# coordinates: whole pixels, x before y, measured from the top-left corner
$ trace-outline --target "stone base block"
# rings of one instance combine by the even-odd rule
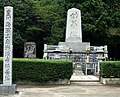
[[[100,82],[105,85],[120,85],[120,78],[102,78],[101,76]]]
[[[72,52],[77,52],[86,51],[90,46],[90,42],[59,42],[59,44],[57,45],[62,46],[65,48],[60,50],[63,52],[64,52],[64,49],[69,49],[70,48],[74,51]],[[67,51],[68,53],[68,50]]]
[[[15,94],[15,93],[17,89],[16,88],[16,84],[12,84],[11,86],[6,86],[2,84],[0,86],[0,94]]]

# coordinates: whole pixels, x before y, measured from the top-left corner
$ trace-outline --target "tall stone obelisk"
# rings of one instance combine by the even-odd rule
[[[68,10],[67,15],[67,20],[66,35],[66,40],[64,41],[69,42],[82,42],[82,32],[81,28],[82,30],[81,25],[81,11],[80,10],[75,8],[72,8]]]
[[[90,46],[90,42],[82,42],[82,34],[81,19],[81,10],[74,8],[72,8],[68,10],[67,14],[67,18],[66,33],[65,42],[59,42],[59,46],[63,47],[62,46],[67,49],[70,48],[68,49],[72,49],[73,52],[77,52],[86,51]],[[68,50],[63,50],[61,51],[65,52]]]
[[[12,63],[13,47],[12,39],[13,33],[13,7],[9,6],[5,6],[7,7],[4,7],[4,51],[3,66],[3,83],[4,84],[0,85],[0,94],[6,94],[11,93],[9,94],[13,93],[11,94],[15,93],[16,89],[15,90],[16,85],[12,84]]]

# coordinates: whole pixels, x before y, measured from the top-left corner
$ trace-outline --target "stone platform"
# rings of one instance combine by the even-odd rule
[[[16,88],[16,84],[12,84],[11,86],[6,86],[2,84],[0,86],[0,94],[15,94],[15,93],[17,89]]]

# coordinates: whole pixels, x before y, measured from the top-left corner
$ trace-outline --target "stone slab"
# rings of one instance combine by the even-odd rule
[[[16,85],[17,84],[13,84],[10,86],[6,86],[2,84],[0,86],[0,94],[15,94],[16,90],[17,90]]]

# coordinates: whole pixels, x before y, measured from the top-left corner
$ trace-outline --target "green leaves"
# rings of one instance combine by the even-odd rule
[[[36,13],[42,21],[44,23],[42,23],[43,25],[40,24],[40,26],[44,34],[43,37],[44,41],[42,42],[49,44],[56,44],[65,37],[63,37],[64,33],[64,29],[66,27],[62,24],[66,24],[64,23],[65,21],[66,20],[61,18],[63,17],[61,16],[63,12],[62,13],[63,8],[61,5],[60,7],[57,1],[48,1],[50,0],[44,1],[36,1],[32,0],[30,1],[34,3],[33,4],[32,6]],[[39,21],[38,19],[37,21]]]
[[[109,61],[105,62],[101,62],[100,65],[100,76],[103,77],[111,78],[112,77],[116,78],[120,78],[120,61]]]
[[[72,62],[68,60],[46,60],[36,59],[18,58],[20,59],[16,58],[18,59],[13,59],[13,72],[12,70],[13,76],[13,80],[15,83],[24,82],[22,83],[27,82],[27,83],[31,82],[34,82],[45,83],[49,81],[57,81],[61,79],[62,80],[67,79],[69,80],[72,74]],[[0,58],[0,80],[2,80],[2,60],[4,59]]]
[[[69,9],[73,7],[80,9],[82,14],[81,16],[82,18],[82,29],[83,41],[90,41],[92,46],[93,45],[108,45],[110,49],[110,51],[114,51],[113,50],[112,46],[114,46],[114,40],[112,40],[114,36],[118,37],[120,32],[120,0],[116,0],[112,1],[108,0],[9,0],[10,5],[14,7],[14,26],[13,24],[14,30],[13,29],[14,37],[13,39],[14,43],[14,57],[23,57],[23,47],[24,42],[29,41],[33,41],[37,43],[37,52],[40,52],[41,56],[36,56],[42,58],[43,48],[42,49],[44,43],[49,44],[59,44],[57,43],[61,41],[62,42],[65,38],[67,14],[68,9]],[[3,47],[3,36],[4,16],[4,5],[7,5],[7,0],[0,0],[0,47]],[[0,48],[0,56],[2,56],[3,52],[2,53],[2,48]],[[115,55],[120,52],[119,50],[114,50],[116,54]],[[119,39],[115,44],[120,44]],[[112,52],[109,52],[110,56],[113,55]],[[22,53],[18,53],[18,49],[20,52]],[[116,57],[120,57],[118,56],[113,56]]]

